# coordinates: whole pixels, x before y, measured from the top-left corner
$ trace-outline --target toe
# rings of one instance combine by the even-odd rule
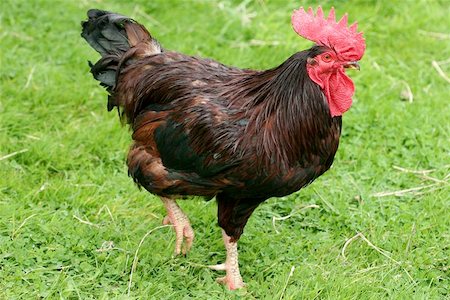
[[[162,222],[163,225],[168,225],[173,223],[171,222],[169,216],[165,216]]]
[[[207,267],[213,270],[221,271],[225,271],[226,270],[226,266],[225,263],[221,263],[223,264],[211,265]]]
[[[183,241],[183,235],[182,231],[177,228],[175,228],[176,236],[175,255],[179,255],[181,252],[181,248]]]
[[[227,275],[228,276],[218,278],[216,281],[221,284],[225,285],[229,290],[235,290],[244,287],[244,284],[242,280],[237,278],[233,278]]]
[[[224,284],[225,286],[227,279],[226,281],[226,276],[222,277],[220,277],[216,279],[216,282],[220,284]]]
[[[183,235],[185,239],[185,243],[183,251],[183,254],[186,254],[191,248],[193,243],[194,237],[194,232],[189,224],[186,224],[183,230]]]

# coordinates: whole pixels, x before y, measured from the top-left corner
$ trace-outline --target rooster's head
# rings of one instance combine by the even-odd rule
[[[357,22],[348,27],[347,22],[348,18],[346,13],[340,21],[336,23],[334,8],[331,9],[329,16],[325,19],[321,7],[318,8],[316,16],[310,7],[306,12],[302,7],[298,10],[295,10],[292,16],[292,24],[295,31],[301,36],[316,43],[321,49],[318,55],[315,51],[315,56],[308,58],[306,67],[310,78],[321,87],[327,99],[332,117],[339,116],[349,109],[352,103],[352,96],[355,90],[353,82],[345,73],[345,68],[355,68],[359,70],[359,66],[358,62],[363,56],[365,49],[365,42],[361,32],[357,32]]]

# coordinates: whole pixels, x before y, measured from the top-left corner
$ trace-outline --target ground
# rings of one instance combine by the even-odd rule
[[[130,131],[121,126],[115,112],[106,113],[106,93],[92,78],[86,62],[99,57],[80,37],[80,22],[89,8],[107,9],[131,16],[145,24],[166,48],[215,59],[234,66],[263,69],[278,65],[294,52],[310,47],[311,43],[297,36],[290,26],[290,12],[308,1],[146,1],[29,1],[3,0],[0,4],[0,79],[0,298],[5,299],[144,299],[225,299],[230,298],[261,299],[442,299],[449,297],[450,211],[449,194],[450,144],[449,105],[450,37],[448,22],[450,7],[446,1],[348,1],[335,3],[337,16],[348,12],[350,21],[357,20],[366,37],[367,50],[359,71],[351,74],[357,88],[353,108],[344,116],[341,143],[333,168],[310,186],[288,197],[269,200],[257,210],[249,222],[239,245],[241,270],[248,288],[237,292],[229,292],[215,282],[217,273],[204,267],[223,261],[225,253],[216,219],[216,203],[195,199],[181,203],[192,222],[196,235],[193,250],[187,257],[171,258],[175,235],[170,228],[158,228],[166,211],[157,198],[137,189],[128,177],[124,161],[130,140]],[[321,1],[325,11],[330,10],[330,1]]]

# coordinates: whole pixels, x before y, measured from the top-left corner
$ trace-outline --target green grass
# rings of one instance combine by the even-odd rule
[[[443,299],[449,297],[450,215],[449,165],[450,133],[449,83],[432,67],[432,60],[448,62],[440,66],[449,77],[449,8],[448,1],[342,1],[335,4],[338,16],[349,11],[350,20],[357,20],[366,37],[367,49],[360,72],[351,74],[357,88],[353,107],[345,116],[340,148],[332,169],[309,187],[288,197],[269,200],[254,213],[240,242],[240,265],[248,289],[231,293],[214,282],[219,274],[204,267],[221,261],[225,255],[216,218],[216,203],[194,200],[181,203],[193,223],[197,238],[188,258],[171,258],[175,234],[168,228],[157,230],[145,239],[140,250],[129,297],[127,291],[134,254],[143,236],[161,223],[165,211],[157,198],[137,189],[128,177],[124,161],[130,141],[130,131],[121,126],[115,113],[106,113],[106,92],[92,79],[86,62],[99,57],[80,37],[80,21],[84,19],[86,10],[93,7],[115,11],[132,16],[147,26],[165,47],[190,54],[211,57],[235,66],[262,69],[278,65],[294,52],[307,48],[311,43],[296,36],[290,25],[290,12],[306,1],[258,1],[241,4],[237,1],[49,1],[3,0],[0,4],[1,27],[0,166],[0,299],[78,298],[85,299],[225,299],[229,298],[286,299]],[[376,193],[417,188],[425,188],[397,196],[375,197]],[[416,170],[433,170],[424,175],[401,171],[393,166]],[[403,100],[408,85],[414,97],[412,103]],[[344,258],[341,253],[346,242],[360,232],[372,245],[359,236],[346,245]],[[291,215],[272,226],[272,217]],[[327,1],[321,1],[327,12],[331,4]],[[313,204],[318,207],[301,208]]]

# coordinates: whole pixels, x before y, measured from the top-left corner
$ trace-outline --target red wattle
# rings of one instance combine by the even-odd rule
[[[327,99],[329,105],[330,111],[332,117],[336,116],[340,116],[350,108],[352,104],[352,97],[355,90],[354,85],[351,79],[345,74],[344,69],[338,69],[333,72],[321,73],[319,69],[312,67],[308,67],[308,73],[310,78],[321,87]]]

